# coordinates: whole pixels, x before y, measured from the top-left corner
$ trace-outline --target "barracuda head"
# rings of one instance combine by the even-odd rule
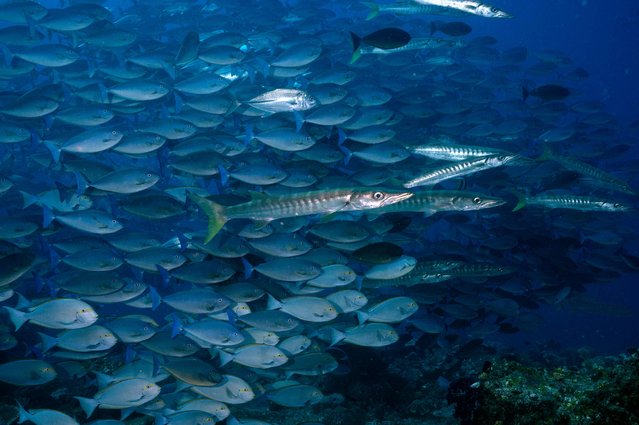
[[[460,196],[453,198],[451,204],[460,210],[467,211],[483,209],[496,207],[504,204],[507,202],[505,200],[497,197],[493,197],[484,195],[471,195],[467,196]]]
[[[412,197],[414,193],[403,191],[397,191],[382,189],[363,189],[359,190],[354,190],[349,201],[352,210],[363,210],[382,207],[396,203]]]
[[[492,18],[512,18],[512,15],[495,7],[490,6],[485,4],[479,4],[470,12],[480,16]]]

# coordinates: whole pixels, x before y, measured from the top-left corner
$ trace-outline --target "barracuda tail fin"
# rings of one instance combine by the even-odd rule
[[[541,155],[536,159],[539,161],[544,161],[549,160],[553,158],[553,153],[551,149],[548,145],[549,144],[544,143],[542,146],[543,150]]]
[[[362,4],[363,4],[370,8],[369,14],[366,18],[367,21],[372,19],[378,16],[380,11],[379,9],[379,5],[375,3],[371,2],[362,2]]]
[[[353,49],[353,52],[351,57],[350,64],[352,64],[356,62],[361,56],[360,46],[361,42],[361,38],[359,36],[352,32],[350,32]]]
[[[226,223],[227,219],[223,214],[224,207],[221,205],[189,192],[188,197],[208,216],[208,228],[207,235],[204,241],[204,244],[210,242]]]
[[[524,195],[522,194],[517,194],[518,198],[518,201],[514,208],[513,207],[512,212],[515,212],[522,209],[526,206],[526,199]]]

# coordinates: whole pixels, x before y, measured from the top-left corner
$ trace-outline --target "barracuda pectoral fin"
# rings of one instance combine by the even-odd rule
[[[333,220],[338,212],[339,211],[335,211],[330,213],[329,213],[322,216],[321,217],[319,221],[321,223],[325,223],[330,221]]]
[[[268,225],[271,221],[272,220],[255,220],[254,223],[255,229],[259,230],[262,229]]]

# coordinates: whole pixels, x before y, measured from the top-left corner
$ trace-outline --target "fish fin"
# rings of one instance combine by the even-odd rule
[[[338,343],[343,340],[346,336],[344,333],[334,328],[330,328],[330,333],[331,341],[330,346],[332,346]]]
[[[227,184],[229,180],[229,174],[228,172],[223,165],[219,165],[218,167],[220,178],[221,185],[224,187],[228,185]]]
[[[48,227],[55,218],[55,217],[52,211],[49,207],[45,206],[43,208],[43,228],[44,228]]]
[[[379,5],[377,3],[371,2],[362,2],[362,4],[363,4],[370,8],[369,14],[367,15],[366,20],[371,20],[378,16],[380,11],[379,9]]]
[[[61,148],[59,147],[55,144],[49,141],[43,141],[44,144],[50,152],[54,161],[57,164],[59,162],[61,153]]]
[[[354,50],[350,59],[349,64],[354,64],[361,56],[361,51],[358,47],[358,49]]]
[[[336,216],[339,211],[335,211],[330,213],[329,213],[322,216],[319,221],[321,223],[325,223],[333,220]]]
[[[10,319],[14,325],[16,331],[22,327],[22,325],[28,321],[27,313],[5,306],[4,308],[9,314]]]
[[[303,125],[304,121],[304,119],[300,111],[293,111],[296,127],[296,132],[298,132],[299,133]]]
[[[339,145],[339,150],[345,155],[343,161],[344,165],[347,166],[351,159],[353,155],[353,152],[349,150],[346,146],[342,145]]]
[[[18,299],[17,303],[15,307],[17,309],[24,309],[29,307],[33,304],[26,297],[21,294],[17,292],[16,292]]]
[[[271,221],[269,220],[256,220],[258,221],[254,221],[254,223],[255,229],[260,230],[264,228],[269,225]]]
[[[245,257],[241,257],[241,261],[244,268],[244,278],[247,279],[253,274],[254,268],[250,263]]]
[[[268,197],[269,196],[263,193],[264,192],[253,191],[249,191],[249,194],[251,198],[251,201],[259,201],[266,200]]]
[[[182,381],[177,380],[175,390],[175,392],[178,392],[189,389],[194,386],[192,385]]]
[[[81,407],[85,413],[88,419],[92,414],[97,407],[99,403],[95,400],[96,399],[83,397],[75,396],[74,398],[78,400],[80,404]]]
[[[97,384],[99,389],[101,389],[107,386],[113,382],[114,378],[109,375],[105,373],[99,372],[97,372],[93,371],[94,375],[95,375]]]
[[[282,307],[282,303],[276,299],[270,294],[267,294],[267,310],[274,310],[279,309]]]
[[[152,310],[156,310],[159,305],[161,301],[161,297],[157,291],[154,286],[150,286],[150,290],[149,288],[151,298],[152,306]]]
[[[356,315],[359,323],[361,325],[365,323],[368,319],[369,318],[369,314],[365,312],[360,311],[356,311]]]
[[[553,153],[551,149],[547,143],[542,144],[542,154],[535,160],[540,161],[544,161],[548,160],[553,159]]]
[[[162,284],[164,288],[168,287],[170,280],[171,277],[168,270],[163,267],[159,265],[156,265],[156,268],[161,277]]]
[[[355,54],[355,52],[359,50],[359,47],[361,43],[361,39],[359,36],[352,32],[350,32],[353,49],[353,54]],[[351,60],[351,64],[352,63],[355,61]]]
[[[124,421],[127,418],[135,411],[135,407],[131,407],[123,409],[121,411],[120,421]]]
[[[184,104],[183,100],[175,91],[174,96],[174,105],[175,113],[178,114],[182,111]]]
[[[22,423],[24,422],[31,421],[31,419],[32,415],[24,409],[24,407],[16,400],[17,405],[19,414],[19,418],[18,423]]]
[[[76,178],[76,182],[77,186],[76,193],[79,196],[83,195],[86,191],[88,189],[89,185],[88,181],[86,179],[80,172],[76,171],[77,172],[74,172]]]
[[[338,146],[342,146],[344,142],[348,137],[344,131],[340,128],[337,129],[338,137]]]
[[[188,197],[208,216],[208,224],[207,235],[204,241],[205,244],[211,241],[222,228],[228,219],[223,214],[224,207],[221,205],[189,192]]]
[[[524,196],[520,194],[517,194],[518,198],[518,201],[516,205],[512,210],[514,212],[520,210],[526,206],[526,200]]]
[[[36,196],[23,191],[20,191],[21,194],[23,198],[23,209],[25,209],[34,204],[38,201],[38,197]]]
[[[524,86],[522,86],[522,98],[524,102],[526,101],[530,94],[530,91]]]
[[[42,351],[45,352],[49,351],[52,348],[57,345],[58,341],[58,338],[42,333],[38,332],[38,333],[42,340]]]
[[[183,326],[176,314],[175,316],[174,314],[172,329],[171,338],[174,338],[183,331]]]
[[[218,350],[218,354],[220,361],[220,367],[222,367],[230,362],[234,359],[233,355],[222,350]]]

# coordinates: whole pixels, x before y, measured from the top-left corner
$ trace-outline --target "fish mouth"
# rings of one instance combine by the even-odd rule
[[[487,199],[489,200],[484,199],[484,203],[481,208],[491,208],[500,206],[506,204],[506,200],[502,199]]]
[[[415,194],[411,192],[400,192],[402,193],[390,194],[388,196],[380,206],[380,207],[397,203],[412,197]]]

